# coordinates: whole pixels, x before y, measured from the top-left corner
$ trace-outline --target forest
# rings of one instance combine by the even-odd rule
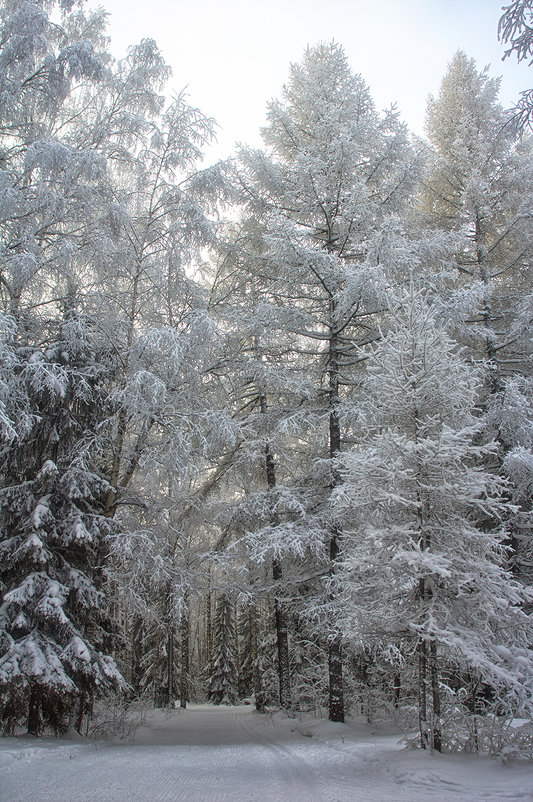
[[[533,714],[533,408],[532,153],[530,92],[509,113],[498,102],[499,83],[462,51],[456,52],[427,111],[426,139],[411,135],[396,109],[380,111],[338,42],[312,44],[292,66],[279,98],[268,102],[262,149],[242,147],[228,160],[207,165],[202,154],[215,137],[216,123],[169,86],[170,72],[154,40],[144,39],[119,61],[110,54],[104,10],[86,10],[74,0],[1,0],[0,63],[0,721],[4,734],[87,732],[99,703],[171,707],[207,701],[224,706],[247,700],[258,710],[320,713],[339,723],[350,713],[397,722],[424,750],[492,751],[533,734],[510,725]],[[499,36],[514,58],[533,57],[532,0],[513,0],[500,22]]]

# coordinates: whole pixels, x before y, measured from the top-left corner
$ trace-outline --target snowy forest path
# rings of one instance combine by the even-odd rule
[[[273,726],[268,730],[267,726],[260,731],[254,721],[251,726],[252,719],[244,712],[237,711],[235,715],[236,720],[240,726],[248,735],[250,739],[259,741],[265,748],[271,752],[274,758],[279,772],[287,784],[287,798],[305,799],[311,802],[319,802],[325,798],[319,791],[319,780],[311,763],[307,760],[293,747],[292,749],[280,743]],[[264,718],[264,722],[268,722],[268,718]]]
[[[533,800],[533,780],[530,766],[503,767],[495,761],[469,756],[444,756],[400,748],[397,735],[377,730],[362,724],[341,725],[308,716],[290,718],[281,713],[260,715],[250,706],[231,707],[194,704],[186,710],[151,710],[135,733],[134,743],[116,740],[91,742],[80,739],[30,739],[26,737],[0,739],[0,802],[162,802],[413,802],[465,802],[491,802],[495,800]]]

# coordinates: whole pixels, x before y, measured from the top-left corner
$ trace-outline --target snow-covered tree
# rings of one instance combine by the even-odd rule
[[[43,722],[56,730],[64,727],[76,709],[76,726],[80,728],[85,710],[95,695],[120,686],[120,675],[108,653],[112,647],[96,556],[105,546],[112,528],[104,513],[104,500],[110,488],[99,468],[99,428],[107,411],[105,362],[109,354],[95,319],[84,313],[79,286],[102,238],[102,219],[108,206],[109,188],[104,155],[79,135],[88,119],[83,103],[73,112],[83,88],[90,92],[103,81],[106,65],[102,36],[104,12],[85,14],[71,3],[13,2],[2,4],[0,130],[2,198],[0,217],[2,264],[0,275],[3,347],[2,406],[4,413],[0,523],[2,559],[0,648],[2,708],[8,728],[26,719],[29,730],[38,734]],[[47,16],[53,9],[57,14],[53,24]]]
[[[292,313],[281,306],[268,278],[254,259],[262,251],[259,229],[253,220],[248,220],[238,226],[232,225],[214,274],[210,302],[210,309],[224,336],[224,363],[216,370],[227,391],[227,401],[237,433],[237,447],[233,452],[226,473],[226,496],[232,498],[226,512],[232,556],[238,562],[243,561],[248,570],[248,586],[245,592],[254,596],[254,603],[261,607],[267,596],[273,608],[272,616],[276,624],[276,647],[279,676],[279,704],[286,709],[291,708],[288,611],[284,596],[294,568],[305,550],[303,530],[300,537],[294,534],[293,526],[296,520],[301,519],[306,505],[306,492],[300,482],[304,459],[295,446],[317,421],[304,402],[316,393],[307,376],[305,359],[291,357],[291,336],[285,325]],[[264,572],[265,565],[271,565],[270,576]]]
[[[60,24],[51,24],[47,11],[56,5],[37,2],[9,2],[2,5],[2,36],[0,49],[2,102],[0,113],[2,203],[0,213],[2,263],[0,293],[3,311],[21,317],[44,309],[43,305],[57,303],[75,282],[75,273],[93,257],[95,224],[106,205],[105,158],[93,147],[75,143],[76,134],[84,125],[84,110],[79,107],[74,117],[65,111],[81,84],[93,87],[103,78],[105,66],[102,54],[98,52],[104,17],[102,10],[87,17],[78,9]]]
[[[57,339],[43,348],[19,345],[20,365],[18,377],[33,419],[29,430],[21,432],[14,443],[5,443],[2,453],[3,475],[0,490],[0,573],[2,594],[0,608],[0,695],[4,723],[9,729],[26,717],[29,732],[38,735],[43,723],[56,730],[64,728],[77,705],[75,724],[78,729],[95,696],[121,687],[124,683],[108,652],[112,646],[110,625],[96,567],[96,556],[114,531],[104,512],[105,500],[110,487],[95,467],[96,432],[105,400],[101,387],[106,368],[97,360],[90,325],[77,312],[69,311],[59,329]]]
[[[530,441],[523,423],[514,428],[513,387],[519,381],[524,398],[529,386],[531,351],[531,285],[528,268],[531,261],[531,203],[533,187],[530,146],[517,140],[497,100],[499,82],[477,69],[473,60],[458,52],[454,57],[443,80],[439,94],[428,106],[427,127],[430,141],[434,149],[422,195],[423,208],[430,226],[446,227],[455,240],[455,260],[459,272],[443,303],[445,316],[456,323],[455,335],[467,345],[476,359],[485,361],[488,367],[485,403],[490,412],[488,438],[495,437],[501,445],[493,460],[510,477],[505,466],[507,453],[515,448],[513,475],[517,477],[518,461],[522,477],[528,472]],[[520,500],[520,510],[511,531],[512,541],[528,550],[526,530],[530,503],[522,493]],[[526,552],[515,557],[515,570],[525,573]],[[526,401],[523,410],[525,414],[531,403]],[[516,502],[520,495],[510,490]]]
[[[114,99],[124,114],[136,112],[126,144],[116,139],[114,116],[102,120],[109,128],[110,161],[114,180],[113,195],[108,214],[109,238],[106,251],[97,263],[89,300],[121,362],[112,378],[116,405],[114,419],[110,421],[109,478],[115,493],[108,498],[108,514],[114,514],[122,497],[127,494],[140,462],[149,454],[162,451],[164,442],[173,443],[166,451],[167,459],[173,452],[177,464],[199,433],[200,415],[206,415],[206,429],[212,424],[198,396],[202,372],[210,358],[213,332],[202,291],[186,269],[200,261],[200,251],[214,238],[214,225],[208,214],[216,207],[219,172],[215,169],[200,170],[201,148],[213,135],[213,122],[188,103],[184,95],[179,95],[165,107],[158,91],[168,76],[168,70],[154,42],[142,41],[120,65],[109,91],[109,104],[115,113]]]
[[[238,679],[236,661],[236,631],[234,617],[235,613],[233,599],[227,594],[221,594],[217,600],[214,625],[213,649],[209,685],[209,699],[215,704],[236,704]]]
[[[337,458],[341,481],[334,494],[344,530],[342,568],[333,579],[337,600],[338,624],[347,637],[367,645],[373,643],[382,660],[401,666],[416,664],[418,673],[418,709],[421,746],[440,750],[446,733],[442,731],[443,698],[454,690],[451,672],[469,672],[490,689],[500,714],[531,710],[531,622],[520,606],[530,597],[506,569],[504,520],[508,513],[505,482],[488,471],[483,462],[496,449],[495,443],[479,444],[483,421],[477,408],[482,386],[479,373],[461,356],[456,345],[437,322],[437,314],[425,292],[412,288],[395,294],[392,311],[393,323],[385,338],[367,351],[368,374],[364,384],[365,403],[358,426],[362,438],[356,447]]]
[[[250,257],[250,269],[268,278],[268,297],[286,313],[283,327],[292,337],[289,353],[293,358],[306,357],[308,377],[314,388],[313,399],[307,402],[322,419],[312,446],[315,485],[314,516],[305,521],[308,546],[321,546],[326,560],[334,563],[338,555],[340,531],[334,526],[328,506],[329,494],[337,479],[331,463],[342,447],[342,407],[352,381],[354,345],[373,337],[373,314],[378,308],[373,286],[379,269],[370,254],[370,244],[386,218],[404,212],[417,176],[418,157],[409,144],[407,133],[394,110],[378,115],[362,78],[352,73],[342,48],[334,43],[307,48],[301,64],[293,64],[281,100],[269,103],[267,127],[262,131],[267,151],[241,152],[240,184],[244,203],[262,227],[262,248]],[[330,718],[343,721],[341,643],[333,637],[330,642]]]
[[[469,323],[469,334],[462,334],[490,365],[490,392],[501,390],[505,374],[516,369],[517,355],[523,356],[524,343],[518,335],[520,313],[524,324],[523,300],[530,292],[527,270],[531,257],[531,218],[530,211],[533,183],[530,152],[527,144],[520,144],[505,124],[505,115],[498,101],[499,80],[488,78],[486,70],[478,72],[475,62],[460,51],[454,56],[443,79],[438,97],[430,99],[427,112],[427,133],[433,150],[427,173],[424,179],[421,205],[425,221],[431,226],[445,228],[456,235],[456,261],[460,276],[459,285],[468,290],[463,312]]]
[[[87,13],[62,3],[52,25],[46,11],[54,4],[6,2],[0,47],[2,104],[0,109],[3,197],[0,213],[2,259],[0,295],[4,314],[2,360],[6,370],[0,398],[5,447],[3,454],[5,493],[20,483],[36,499],[5,507],[8,536],[22,537],[33,505],[48,494],[39,485],[43,465],[55,465],[59,483],[74,463],[87,472],[79,502],[84,515],[92,515],[92,538],[77,548],[74,566],[95,581],[93,613],[103,601],[111,533],[116,512],[138,504],[139,495],[157,496],[160,476],[175,470],[184,488],[179,500],[190,507],[191,461],[207,459],[209,439],[219,442],[222,415],[212,414],[202,395],[213,336],[202,293],[184,270],[214,234],[207,212],[215,210],[220,170],[197,170],[202,145],[211,137],[214,124],[179,95],[167,104],[161,92],[170,73],[153,41],[144,39],[117,65],[104,48],[105,13]],[[181,569],[173,565],[174,554],[164,539],[154,552],[168,562],[160,571],[172,579],[173,610],[166,610],[166,619],[173,622],[181,607],[175,591]],[[22,569],[14,559],[6,563],[5,588],[9,594],[22,579],[21,570],[33,570],[31,561]],[[75,517],[67,505],[55,500],[51,526],[62,529]],[[66,580],[62,581],[58,605],[75,597]],[[131,513],[120,516],[136,532],[140,527]],[[46,534],[58,549],[62,535]],[[87,613],[86,635],[96,626]]]

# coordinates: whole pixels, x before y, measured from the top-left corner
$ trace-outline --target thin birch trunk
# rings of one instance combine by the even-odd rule
[[[175,668],[174,661],[174,632],[172,602],[172,590],[170,584],[167,587],[166,601],[167,605],[167,683],[167,698],[166,702],[169,709],[174,707]]]

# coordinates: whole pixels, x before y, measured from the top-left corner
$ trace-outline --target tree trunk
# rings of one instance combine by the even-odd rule
[[[255,701],[256,710],[260,712],[264,712],[264,696],[262,691],[261,678],[258,665],[257,621],[257,609],[251,606],[250,609],[250,625],[251,641],[253,689]]]
[[[420,639],[417,646],[418,662],[418,706],[419,722],[420,744],[423,749],[429,748],[429,729],[427,711],[427,663],[426,644],[424,640]]]
[[[166,597],[167,638],[166,691],[166,699],[164,703],[170,708],[174,706],[175,672],[174,647],[174,636],[173,601],[172,588],[170,582],[167,586]]]
[[[86,708],[86,704],[87,696],[85,692],[82,692],[79,697],[78,702],[75,726],[75,730],[81,735],[82,735],[83,722],[85,714]]]
[[[209,567],[208,572],[208,588],[206,602],[206,640],[207,664],[211,660],[213,639],[212,636],[212,602],[211,579],[211,571]]]
[[[279,686],[279,699],[280,707],[290,711],[292,705],[290,674],[288,633],[288,621],[286,609],[275,588],[275,615]],[[277,485],[274,456],[268,440],[265,446],[265,463],[268,491],[274,491]],[[272,562],[272,573],[275,586],[281,587],[283,575],[281,561],[275,558]],[[267,411],[267,401],[263,392],[260,396],[260,412],[265,415]],[[272,511],[270,519],[272,526],[278,526],[280,521],[276,513]]]
[[[328,646],[328,664],[329,686],[329,721],[344,723],[344,690],[343,675],[342,652],[342,642],[339,634],[334,639],[330,640]],[[330,559],[332,566],[336,559],[339,551],[337,537],[333,536],[330,542]]]
[[[275,615],[277,642],[279,687],[279,700],[281,708],[286,710],[290,710],[292,705],[290,675],[288,636],[288,626],[286,610],[281,600],[278,598],[275,599]],[[282,571],[281,566],[278,560],[273,560],[272,566],[273,572],[273,578],[275,582],[280,582],[282,578]]]
[[[140,690],[143,676],[142,658],[144,643],[146,636],[144,622],[141,615],[135,616],[133,625],[131,630],[130,649],[130,658],[129,660],[130,672],[129,682],[137,694]]]
[[[169,621],[167,636],[167,705],[170,709],[174,707],[174,626]]]
[[[29,735],[40,736],[42,724],[41,715],[41,688],[33,686],[31,689],[29,697],[27,726],[27,731]]]
[[[483,301],[482,315],[485,332],[485,346],[489,369],[490,385],[490,395],[500,392],[503,386],[501,372],[497,358],[495,326],[491,302],[489,294],[490,280],[486,262],[486,250],[480,215],[476,209],[475,222],[475,237],[476,257],[480,279],[487,291]]]
[[[341,446],[340,425],[338,413],[339,393],[339,348],[338,337],[334,329],[336,317],[335,303],[331,298],[330,305],[330,319],[331,333],[329,342],[328,365],[329,395],[329,443],[330,457],[332,461],[331,478],[331,491],[338,483],[337,473],[333,468],[333,460],[339,455]],[[344,698],[342,652],[342,642],[339,634],[328,644],[329,702],[329,721],[344,723]],[[330,569],[333,573],[339,552],[339,531],[334,527],[331,532],[329,547]]]
[[[181,641],[181,663],[180,686],[180,707],[185,709],[189,698],[189,670],[190,654],[189,650],[190,642],[190,619],[188,606],[182,617],[180,625]]]
[[[395,709],[399,709],[400,705],[401,691],[402,686],[401,683],[401,675],[399,671],[394,674],[394,705]]]
[[[438,662],[437,645],[433,640],[430,645],[429,662],[432,696],[432,716],[431,739],[431,745],[434,750],[440,752],[442,751],[442,735],[441,712],[440,692],[438,670]]]
[[[344,692],[343,681],[342,658],[342,646],[340,636],[337,637],[329,643],[328,658],[329,684],[329,721],[344,723]]]

